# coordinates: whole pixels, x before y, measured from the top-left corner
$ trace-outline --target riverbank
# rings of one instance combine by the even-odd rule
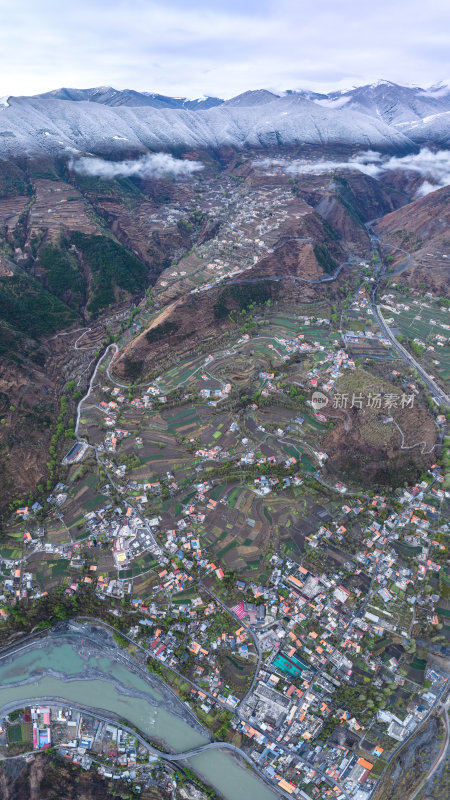
[[[50,630],[47,635],[25,643],[0,655],[0,714],[5,714],[23,706],[44,703],[77,708],[92,716],[119,724],[138,738],[155,756],[185,765],[227,800],[241,800],[244,795],[250,800],[275,800],[277,794],[257,772],[256,766],[251,771],[251,761],[237,749],[219,742],[212,742],[188,706],[181,702],[161,678],[150,673],[136,661],[121,651],[115,643],[111,633],[92,624],[81,631],[69,630]],[[241,763],[243,758],[248,761],[248,766]]]

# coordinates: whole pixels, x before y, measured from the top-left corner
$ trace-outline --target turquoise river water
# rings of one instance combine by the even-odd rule
[[[154,685],[125,661],[125,656],[116,657],[112,648],[102,649],[85,638],[82,632],[72,631],[65,635],[51,635],[43,641],[38,640],[17,649],[11,654],[0,657],[0,711],[14,703],[18,708],[21,701],[54,698],[95,710],[109,712],[137,727],[152,740],[161,743],[161,747],[176,752],[189,751],[209,741],[192,719],[191,724],[181,702],[161,683]],[[279,796],[242,762],[238,761],[229,751],[216,749],[203,752],[190,758],[189,762],[193,770],[228,800],[274,800]]]

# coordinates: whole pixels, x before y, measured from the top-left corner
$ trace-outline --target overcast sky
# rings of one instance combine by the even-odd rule
[[[450,3],[444,0],[374,0],[370,3],[358,0],[75,0],[0,0],[0,96],[38,93],[62,86],[84,88],[103,85],[191,97],[207,94],[230,97],[248,89],[265,88],[313,88],[322,91],[365,83],[384,78],[401,83],[428,85],[450,77]]]

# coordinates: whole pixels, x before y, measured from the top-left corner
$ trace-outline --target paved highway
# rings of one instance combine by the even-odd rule
[[[393,347],[400,356],[411,368],[415,369],[436,402],[444,406],[449,406],[449,398],[410,353],[399,343],[384,319],[380,309],[376,302],[376,293],[379,283],[385,271],[381,270],[373,289],[371,305],[374,317],[384,335],[391,343]],[[258,638],[250,626],[244,623],[234,613],[219,597],[216,593],[205,585],[202,580],[192,576],[199,586],[225,610],[233,616],[240,625],[245,627],[253,641],[257,654],[257,663],[251,686],[243,699],[244,701],[253,689],[257,679],[262,659]],[[182,760],[199,754],[205,750],[223,748],[232,750],[242,757],[266,780],[265,776],[257,768],[252,760],[244,753],[233,745],[221,742],[212,742],[197,749],[176,755],[163,753],[154,749],[155,754],[170,761]],[[276,743],[276,746],[280,751],[294,755],[298,761],[314,768],[319,775],[337,790],[341,792],[344,797],[349,797],[340,784],[316,766],[301,757],[295,749]],[[92,389],[99,365],[108,352],[113,349],[115,355],[118,350],[117,345],[112,344],[98,361],[87,392],[80,402],[78,407],[76,431],[77,439],[82,404],[88,397]],[[173,669],[171,670],[196,688],[200,688]],[[218,699],[203,689],[199,689],[216,703]],[[234,713],[244,722],[248,722],[238,709]],[[369,593],[359,612],[364,612]],[[145,525],[145,519],[135,507],[135,510]],[[436,770],[441,762],[439,759],[432,768]],[[108,470],[106,470],[113,485],[116,485]],[[100,461],[96,447],[95,449],[96,459]],[[376,572],[372,578],[372,585],[376,576]],[[145,649],[141,647],[149,655],[153,655]],[[337,275],[329,277],[332,281]],[[136,645],[134,641],[125,636],[131,642]],[[448,722],[446,728],[448,740]],[[252,728],[259,729],[252,723]],[[266,732],[258,731],[266,736]]]
[[[379,256],[380,267],[373,286],[371,296],[371,309],[376,320],[382,332],[391,343],[393,347],[400,356],[411,368],[415,369],[423,381],[428,390],[436,402],[441,405],[448,406],[450,401],[448,396],[437,384],[433,379],[417,361],[400,343],[395,336],[386,322],[382,314],[376,298],[379,285],[382,280],[386,275],[387,267],[383,260],[379,245],[379,238],[371,229],[369,224],[367,227],[374,253]]]
[[[217,749],[230,751],[240,759],[245,760],[265,783],[278,794],[289,799],[289,794],[283,790],[276,784],[271,782],[247,754],[232,744],[224,742],[211,742],[191,750],[173,754],[162,750],[149,743],[136,729],[129,726],[115,714],[98,713],[90,708],[79,703],[74,703],[57,697],[48,696],[39,698],[42,703],[71,708],[95,719],[109,724],[112,722],[130,734],[137,740],[154,756],[170,763],[181,762],[209,750]],[[1,709],[1,714],[8,714],[27,705],[32,705],[36,703],[36,698],[31,698],[8,704]]]
[[[408,365],[417,371],[432,396],[438,404],[445,406],[450,405],[450,400],[448,396],[428,374],[418,362],[398,341],[392,332],[389,326],[384,319],[379,306],[372,302],[371,306],[375,318],[386,338],[388,338],[394,348]]]
[[[444,724],[445,732],[444,742],[439,753],[427,774],[423,777],[418,786],[406,800],[414,800],[434,774],[438,769],[446,756],[449,740],[449,730],[448,711],[446,705],[442,705],[442,712],[441,716]]]
[[[421,781],[418,787],[415,788],[412,794],[408,796],[405,800],[414,800],[420,790],[426,782],[434,773],[440,765],[447,751],[449,736],[448,709],[450,701],[448,697],[450,688],[447,684],[442,691],[439,699],[430,709],[424,719],[419,728],[417,728],[403,741],[397,747],[387,759],[389,764],[396,758],[403,749],[420,731],[436,711],[442,709],[442,713],[446,732],[443,748],[431,767],[427,774]],[[379,787],[378,783],[372,792],[371,799]]]

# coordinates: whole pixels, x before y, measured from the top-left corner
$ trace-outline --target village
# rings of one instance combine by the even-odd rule
[[[28,764],[33,763],[39,753],[51,749],[67,762],[87,771],[94,770],[106,780],[122,786],[131,785],[138,796],[143,786],[157,786],[169,795],[178,790],[180,798],[205,800],[206,796],[198,787],[182,779],[173,766],[160,760],[141,738],[136,738],[132,731],[126,730],[106,718],[100,719],[81,711],[68,707],[50,705],[27,707],[11,714],[5,719],[0,720],[0,751],[3,755],[22,754]]]
[[[446,670],[422,657],[420,640],[430,637],[439,653],[448,612],[445,600],[448,496],[441,467],[434,462],[417,481],[383,495],[328,473],[329,452],[322,448],[324,436],[336,425],[347,425],[350,408],[367,406],[369,395],[385,429],[396,425],[395,410],[411,408],[420,396],[417,381],[401,372],[389,342],[374,331],[363,290],[349,306],[341,336],[328,314],[267,315],[253,334],[246,333],[219,352],[200,355],[171,368],[140,389],[115,386],[106,361],[95,388],[80,412],[80,440],[64,455],[69,477],[53,487],[45,502],[18,508],[10,527],[9,546],[1,552],[0,614],[6,624],[16,600],[37,600],[57,585],[71,598],[86,586],[117,619],[124,603],[134,622],[122,635],[121,646],[144,653],[150,669],[162,676],[194,710],[209,730],[242,748],[269,782],[286,796],[370,799],[396,753],[447,700],[449,688]],[[114,779],[153,781],[153,769],[163,769],[130,734],[114,724],[90,719],[71,709],[24,710],[30,753],[57,743],[62,756]],[[398,394],[373,393],[371,382],[347,392],[361,372],[361,339],[354,321],[366,314],[364,359],[379,359]],[[4,748],[12,746],[11,719],[2,724]],[[323,393],[328,403],[319,407],[312,401],[313,392]],[[175,773],[165,766],[168,791],[176,780]],[[246,376],[246,397],[236,391],[240,378]],[[439,415],[435,426],[444,426],[445,415]]]
[[[204,186],[200,177],[198,184],[196,202],[182,212],[175,208],[166,207],[148,220],[152,226],[157,224],[158,228],[167,229],[177,226],[183,230],[193,230],[203,217],[220,221],[220,237],[196,245],[192,251],[164,271],[158,281],[156,288],[159,303],[167,303],[180,289],[196,293],[206,291],[226,278],[233,278],[252,268],[262,256],[273,252],[274,241],[286,230],[287,236],[291,225],[301,223],[302,216],[310,210],[306,203],[295,201],[291,189],[275,185],[272,189],[251,187],[251,192],[246,184],[238,180],[225,180],[219,190]],[[306,235],[305,241],[310,241]]]
[[[435,502],[444,500],[441,471],[435,466],[425,481],[404,491],[398,498],[399,511],[386,516],[382,525],[376,521],[387,506],[385,497],[374,497],[369,506],[373,523],[368,527],[362,549],[355,553],[354,561],[332,576],[316,574],[290,558],[271,557],[271,575],[265,587],[239,580],[229,590],[230,596],[243,597],[230,608],[227,622],[222,618],[222,631],[215,639],[211,630],[223,608],[204,593],[203,582],[214,569],[216,580],[223,581],[223,570],[208,563],[198,575],[197,597],[164,610],[158,602],[159,591],[171,592],[174,599],[195,581],[190,573],[173,564],[160,572],[152,603],[132,599],[137,624],[128,631],[129,640],[139,642],[154,659],[187,678],[186,652],[192,662],[189,701],[197,703],[207,716],[215,706],[235,712],[230,725],[261,770],[288,795],[313,798],[315,787],[322,791],[329,780],[342,791],[335,795],[363,800],[370,798],[384,767],[401,743],[406,742],[440,703],[446,701],[449,690],[448,675],[438,667],[426,668],[418,657],[405,669],[404,655],[411,652],[410,630],[419,617],[423,626],[441,627],[434,609],[439,596],[427,590],[427,574],[438,575],[441,566],[430,558],[437,545],[433,523],[437,516]],[[94,767],[113,777],[136,779],[136,744],[112,725],[82,723],[81,715],[54,709],[50,726],[49,709],[30,711],[34,751],[54,743],[57,729],[63,755],[86,769]],[[260,665],[250,688],[238,697],[220,680],[213,656],[223,647],[226,652]],[[315,550],[341,536],[335,524],[322,525],[309,545]],[[410,567],[402,566],[396,547],[404,529],[416,531],[406,539],[406,546],[417,548]],[[96,592],[105,601],[128,590],[125,582],[112,580],[106,588],[98,578]],[[344,507],[348,520],[364,512],[358,504]],[[193,568],[180,547],[176,558]],[[174,530],[168,538],[167,554],[177,537]],[[202,497],[209,487],[200,484],[198,491]],[[179,635],[188,643],[180,651]],[[370,680],[370,688],[363,688],[366,674]],[[357,587],[359,574],[365,591]],[[61,736],[62,724],[70,735]],[[98,755],[103,755],[104,764],[98,765]],[[100,744],[106,736],[108,747]]]

